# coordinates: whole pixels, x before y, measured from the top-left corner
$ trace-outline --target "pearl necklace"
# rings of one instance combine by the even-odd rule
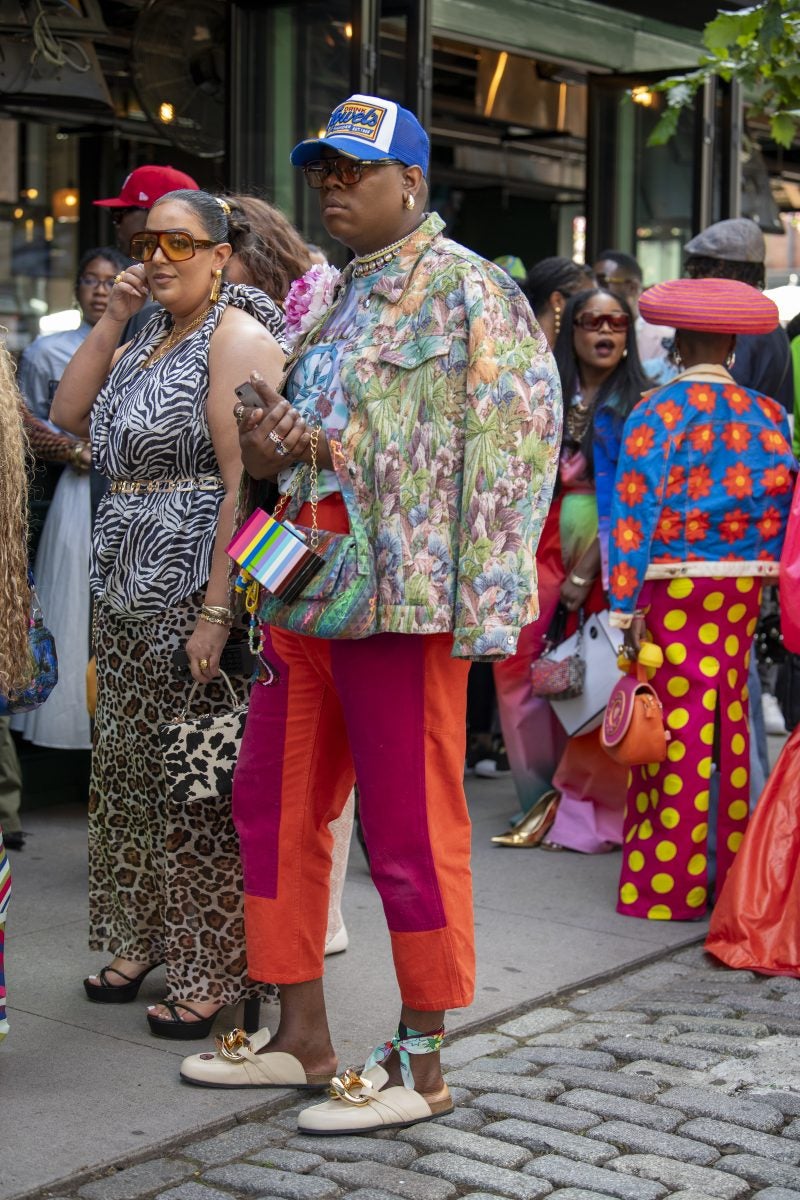
[[[165,340],[156,347],[142,364],[142,369],[154,364],[169,353],[171,349],[192,332],[198,328],[205,320],[210,310],[215,305],[209,304],[200,314],[180,330],[174,323]]]
[[[416,228],[407,235],[382,249],[367,255],[354,258],[353,275],[360,278],[377,272],[390,263],[399,253],[404,244],[417,232]]]

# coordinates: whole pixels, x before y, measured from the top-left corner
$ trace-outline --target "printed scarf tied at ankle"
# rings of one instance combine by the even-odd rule
[[[365,1072],[373,1066],[385,1062],[393,1051],[397,1052],[400,1063],[401,1073],[404,1086],[412,1090],[416,1088],[410,1061],[410,1054],[424,1054],[438,1052],[441,1047],[445,1032],[444,1027],[427,1033],[423,1033],[410,1029],[401,1022],[394,1037],[383,1045],[376,1048],[368,1058],[363,1068]]]

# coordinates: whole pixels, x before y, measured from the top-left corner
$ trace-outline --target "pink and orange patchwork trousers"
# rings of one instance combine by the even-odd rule
[[[265,654],[280,675],[275,686],[255,685],[234,782],[234,818],[240,837],[245,889],[245,919],[249,973],[256,979],[285,985],[322,977],[331,863],[330,822],[339,815],[357,778],[361,818],[373,879],[383,903],[401,997],[413,1009],[434,1011],[469,1005],[473,997],[475,968],[470,853],[470,825],[463,788],[468,661],[451,658],[452,635],[379,634],[359,641],[329,641],[266,629]]]

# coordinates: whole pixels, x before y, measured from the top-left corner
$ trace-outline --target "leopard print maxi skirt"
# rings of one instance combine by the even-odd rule
[[[265,994],[266,988],[247,979],[240,858],[229,795],[216,802],[176,803],[168,794],[157,727],[184,711],[192,681],[190,676],[173,671],[172,652],[183,648],[196,623],[202,599],[199,593],[157,617],[136,620],[120,616],[103,605],[96,605],[95,630],[98,689],[89,808],[90,948],[145,963],[165,962],[169,998],[185,1000],[217,1000],[231,1005],[247,995]],[[198,689],[191,713],[230,711],[233,702],[222,681]],[[247,681],[230,679],[243,699]]]

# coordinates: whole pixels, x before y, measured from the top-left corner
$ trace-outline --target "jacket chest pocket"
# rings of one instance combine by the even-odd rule
[[[449,357],[454,338],[451,336],[432,335],[396,344],[385,345],[381,347],[378,356],[380,362],[407,370],[414,370],[433,360]]]

